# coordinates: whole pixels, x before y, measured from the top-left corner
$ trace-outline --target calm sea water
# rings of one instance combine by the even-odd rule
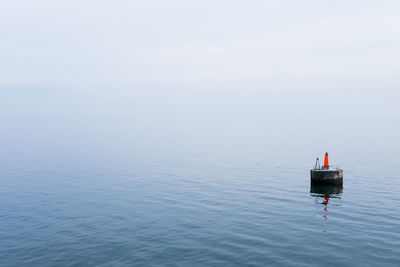
[[[129,153],[69,153],[54,151],[41,153],[2,154],[0,173],[0,266],[241,266],[245,265],[262,266],[268,265],[291,266],[400,266],[400,182],[399,178],[400,166],[392,162],[367,160],[353,161],[341,160],[345,178],[343,188],[315,188],[310,193],[309,170],[313,163],[312,157],[275,157],[271,154],[200,154],[143,153],[136,151]]]

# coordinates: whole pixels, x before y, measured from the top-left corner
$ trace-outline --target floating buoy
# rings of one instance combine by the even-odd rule
[[[322,168],[320,166],[319,160],[317,157],[316,162],[314,168],[310,170],[311,178],[311,183],[326,184],[342,184],[343,182],[343,170],[338,168],[334,166],[329,165],[328,153],[326,152],[324,160],[324,164]]]

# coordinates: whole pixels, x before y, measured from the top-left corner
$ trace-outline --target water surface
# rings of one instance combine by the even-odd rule
[[[400,265],[399,194],[400,184],[396,171],[400,168],[394,164],[388,165],[383,162],[351,164],[345,166],[344,188],[312,189],[309,183],[309,168],[313,163],[307,159],[275,158],[269,154],[251,156],[247,154],[171,154],[133,152],[129,154],[60,153],[56,151],[18,155],[1,161],[0,218],[0,266],[158,266],[190,266],[255,265],[306,266],[337,265],[346,266],[379,265],[396,266]]]

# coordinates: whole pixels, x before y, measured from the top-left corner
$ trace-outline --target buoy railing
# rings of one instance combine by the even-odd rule
[[[340,168],[336,165],[331,165],[327,167],[316,166],[315,165],[313,169],[316,170],[325,170],[323,169],[328,170],[335,170]]]

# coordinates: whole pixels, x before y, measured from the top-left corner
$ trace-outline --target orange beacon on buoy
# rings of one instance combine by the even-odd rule
[[[323,168],[325,169],[329,169],[329,163],[328,156],[328,152],[326,152],[324,160],[324,164]]]

